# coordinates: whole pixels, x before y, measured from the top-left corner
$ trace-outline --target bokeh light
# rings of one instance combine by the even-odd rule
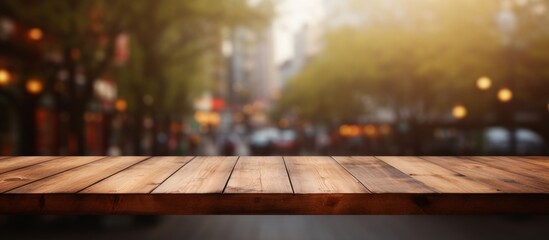
[[[4,86],[8,84],[9,84],[10,79],[11,77],[9,72],[5,69],[0,69],[0,86]]]
[[[492,82],[491,79],[485,76],[483,76],[478,79],[476,83],[477,87],[481,90],[487,90],[492,86]]]
[[[457,119],[462,119],[466,117],[467,115],[467,109],[464,105],[458,104],[453,107],[452,112],[453,117]]]
[[[43,88],[43,84],[41,80],[37,79],[31,79],[27,81],[26,85],[26,89],[29,93],[34,94],[38,94],[42,92]]]
[[[43,33],[41,29],[37,28],[33,28],[28,31],[28,37],[32,40],[37,41],[43,38]]]
[[[508,102],[512,100],[513,96],[513,95],[512,91],[508,88],[504,87],[499,90],[497,94],[497,97],[500,102]]]
[[[120,112],[122,112],[126,111],[128,106],[127,102],[123,99],[117,99],[115,103],[115,109]]]

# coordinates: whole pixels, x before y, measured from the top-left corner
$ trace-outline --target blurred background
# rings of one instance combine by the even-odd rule
[[[549,155],[549,0],[337,0],[184,0],[110,0],[1,0],[0,5],[0,155]],[[549,220],[548,216],[425,216],[163,216],[0,216],[0,228],[5,236],[21,239],[50,238],[54,239],[131,237],[137,239],[157,238],[224,239],[403,239],[529,239],[546,239]]]
[[[118,1],[90,0],[76,1],[2,0],[0,7],[0,155],[374,155],[548,155],[549,146],[549,0],[508,0],[464,1],[344,0],[268,1],[264,0]]]

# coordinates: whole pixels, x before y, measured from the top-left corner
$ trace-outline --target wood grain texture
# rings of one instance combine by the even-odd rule
[[[549,181],[543,177],[548,172],[544,162],[545,157],[509,158],[501,165],[497,165],[498,158],[487,160],[473,160],[467,157],[298,157],[198,157],[191,159],[184,157],[111,157],[99,159],[66,157],[38,162],[33,158],[29,158],[32,164],[17,162],[18,167],[0,175],[0,186],[16,177],[33,179],[28,182],[0,195],[0,214],[501,214],[549,214]]]
[[[228,182],[225,193],[293,193],[292,189],[283,159],[282,157],[240,157]]]
[[[81,191],[80,193],[149,193],[158,186],[172,174],[192,159],[192,157],[153,157],[137,164],[105,179]]]
[[[290,179],[296,194],[317,193],[368,193],[369,191],[357,180],[331,157],[284,157],[287,167]]]
[[[425,193],[434,192],[433,189],[382,161],[374,157],[333,157],[338,162],[372,192],[377,193]]]
[[[525,160],[518,160],[507,157],[466,157],[468,158],[488,165],[492,167],[497,168],[523,176],[523,181],[528,181],[535,186],[549,190],[549,185],[546,184],[549,182],[549,172],[547,168],[543,166],[537,164],[531,163]]]
[[[62,157],[49,161],[43,162],[23,168],[11,171],[0,175],[0,192],[4,192],[29,183],[38,180],[48,177],[53,175],[100,159],[105,157]]]
[[[535,185],[531,185],[532,181],[519,175],[496,168],[494,168],[488,165],[462,157],[421,157],[424,159],[433,163],[467,176],[479,182],[485,183],[496,188],[502,192],[513,193],[524,193],[528,192],[533,193],[543,191],[543,188],[536,187]],[[538,184],[538,181],[533,183]]]
[[[21,168],[30,166],[39,163],[51,160],[60,157],[46,156],[22,156],[20,157],[13,157],[0,160],[0,173],[2,173]]]
[[[222,193],[232,171],[237,161],[238,157],[196,157],[175,173],[157,188],[152,193]]]
[[[5,214],[384,214],[536,214],[549,214],[549,194],[442,194],[438,193],[430,194],[382,194],[228,194],[45,194],[0,194],[0,213]]]
[[[7,193],[75,193],[91,185],[124,169],[147,158],[145,157],[109,157],[94,162],[71,170],[71,171],[64,172],[23,186],[10,191]]]
[[[521,161],[524,161],[542,166],[543,166],[549,169],[549,156],[529,156],[527,157],[510,157],[513,159]]]
[[[405,173],[431,187],[439,192],[452,193],[493,193],[498,192],[497,188],[489,186],[483,183],[477,182],[464,175],[416,157],[377,157],[381,160],[387,163]]]

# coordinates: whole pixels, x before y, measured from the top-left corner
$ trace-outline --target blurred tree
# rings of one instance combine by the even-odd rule
[[[211,0],[200,0],[182,1],[170,0],[128,1],[84,0],[80,1],[62,0],[52,2],[35,0],[6,0],[3,4],[14,19],[26,25],[40,28],[50,40],[49,47],[57,49],[63,53],[63,59],[58,68],[68,70],[68,89],[65,93],[68,104],[65,110],[70,112],[71,134],[77,140],[78,154],[85,155],[84,114],[94,99],[93,84],[95,79],[107,76],[115,76],[120,95],[128,101],[129,111],[133,113],[136,144],[134,149],[139,150],[139,142],[144,111],[148,108],[156,117],[159,122],[167,121],[171,116],[189,112],[188,105],[191,99],[191,90],[207,77],[207,58],[216,52],[221,43],[221,29],[241,24],[253,25],[259,27],[267,22],[271,15],[271,8],[262,4],[251,8],[245,0],[232,0],[220,2]],[[121,37],[128,37],[131,55],[127,61],[116,59],[117,49]]]
[[[548,102],[549,78],[547,74],[549,43],[548,15],[543,9],[548,6],[549,1],[476,1],[472,0],[456,1],[393,1],[355,1],[354,7],[363,18],[360,24],[327,29],[324,51],[309,62],[305,69],[291,80],[281,99],[278,111],[283,113],[296,108],[302,118],[320,122],[330,122],[338,124],[359,121],[365,117],[370,118],[380,109],[390,109],[396,117],[396,121],[422,125],[449,119],[453,104],[464,104],[468,111],[467,121],[482,123],[489,112],[497,114],[499,107],[495,96],[498,88],[508,85],[514,79],[512,89],[515,93],[514,103],[518,110],[535,109],[539,116],[546,116],[540,122],[548,116],[547,109],[542,106]],[[515,13],[518,22],[512,44],[513,54],[508,54],[508,44],[498,25],[498,15],[506,6]],[[493,88],[484,93],[475,87],[475,81],[482,76],[489,76],[493,81]],[[416,127],[412,127],[413,134],[422,134]],[[413,136],[414,142],[418,143],[422,136]],[[514,62],[513,66],[508,65],[510,60]]]
[[[471,82],[479,76],[488,72],[494,52],[495,33],[490,30],[493,16],[491,9],[481,3],[468,1],[438,3],[433,1],[421,1],[412,3],[402,3],[401,8],[391,10],[399,14],[394,16],[389,12],[370,11],[370,18],[363,26],[338,28],[328,31],[324,51],[299,75],[290,83],[289,90],[283,98],[282,104],[299,103],[303,114],[310,119],[356,121],[356,116],[375,110],[372,106],[390,107],[399,119],[406,120],[422,117],[426,118],[448,110],[448,104],[455,102],[457,96],[461,97],[461,90],[470,90]],[[469,17],[463,18],[465,11]],[[314,96],[324,96],[315,100]]]
[[[185,1],[163,0],[161,1],[149,1],[142,4],[133,4],[134,9],[125,13],[132,15],[134,20],[128,27],[132,40],[132,51],[137,55],[130,60],[131,69],[120,69],[124,72],[118,74],[131,74],[131,77],[121,77],[122,95],[130,100],[130,110],[138,122],[135,126],[134,132],[137,136],[141,134],[142,129],[139,119],[143,119],[144,115],[152,115],[158,128],[166,127],[169,121],[192,111],[189,105],[199,92],[210,84],[212,80],[221,80],[219,74],[219,68],[224,68],[221,50],[223,29],[244,25],[254,28],[259,28],[266,25],[271,16],[271,8],[268,4],[252,7],[242,0],[234,0],[221,2],[208,0],[196,1]],[[134,149],[139,149],[139,137],[135,137]],[[144,98],[154,99],[147,103]],[[142,18],[145,14],[147,18],[145,22]]]
[[[475,87],[475,81],[481,76],[490,76],[498,87],[507,81],[507,56],[503,55],[505,48],[495,19],[500,9],[500,1],[389,1],[397,4],[391,5],[383,1],[370,1],[357,8],[369,12],[361,13],[367,17],[360,26],[344,26],[327,31],[324,51],[311,61],[306,68],[291,81],[280,103],[280,109],[288,109],[292,106],[298,106],[303,117],[320,121],[356,121],[361,114],[375,111],[381,107],[391,109],[400,121],[424,121],[435,120],[449,115],[452,104],[460,102],[468,105],[472,118],[482,116],[482,111],[487,111],[495,98],[493,94],[481,94]],[[524,47],[517,53],[518,71],[526,78],[539,78],[546,73],[546,53],[548,33],[546,27],[547,14],[536,17],[528,10],[525,17],[519,14],[521,32],[517,38],[528,38],[531,43]],[[524,81],[524,85],[517,88],[528,87],[528,93],[537,92],[536,98],[524,95],[522,99],[545,105],[546,92],[549,77],[539,81]]]

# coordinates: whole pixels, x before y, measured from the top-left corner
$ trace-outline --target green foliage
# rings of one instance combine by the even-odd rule
[[[52,1],[30,0],[7,0],[0,5],[21,24],[31,27],[39,27],[44,30],[51,45],[64,51],[68,68],[82,67],[90,80],[102,77],[115,77],[121,96],[128,101],[130,111],[141,111],[143,107],[142,99],[143,95],[151,95],[155,99],[152,111],[160,116],[168,116],[173,113],[189,112],[188,106],[194,94],[205,87],[212,77],[211,70],[205,66],[215,64],[216,58],[220,58],[221,34],[222,29],[245,25],[252,28],[260,28],[266,25],[272,16],[272,8],[267,1],[253,7],[248,4],[246,0],[190,0],[186,1],[170,0],[152,0],[142,1],[120,0],[113,1],[101,0],[60,0]],[[113,60],[115,40],[120,33],[127,33],[130,38],[130,58],[126,66],[117,67]],[[92,95],[92,81],[88,81],[86,88],[88,95],[86,100],[78,100],[86,103]],[[70,52],[74,49],[78,49],[82,56],[78,59],[70,59]]]
[[[302,117],[318,121],[356,121],[358,116],[384,108],[391,109],[400,120],[412,119],[423,121],[438,119],[448,115],[453,105],[457,103],[467,104],[471,116],[480,116],[495,100],[495,89],[508,83],[509,56],[505,54],[509,47],[502,44],[502,34],[498,29],[496,17],[501,5],[496,1],[389,1],[395,4],[389,8],[380,1],[370,1],[358,8],[369,19],[359,26],[329,29],[326,34],[324,51],[311,61],[304,70],[291,80],[281,100],[279,107],[282,111],[288,111],[298,105]],[[541,78],[541,74],[546,74],[548,48],[546,26],[539,25],[544,19],[531,17],[531,12],[522,13],[517,11],[521,31],[516,38],[537,33],[531,43],[516,50],[515,58],[523,54],[525,59],[517,59],[517,67],[525,76],[515,76],[521,78],[538,76],[537,90],[534,85],[526,91],[527,85],[534,82],[517,84],[517,91],[537,92],[539,102],[546,105],[548,86],[548,77]],[[489,92],[482,92],[475,88],[475,80],[486,75],[494,80],[494,85]],[[526,99],[534,100],[534,96],[522,96]],[[520,14],[529,14],[529,20]],[[538,91],[546,91],[544,95]]]

